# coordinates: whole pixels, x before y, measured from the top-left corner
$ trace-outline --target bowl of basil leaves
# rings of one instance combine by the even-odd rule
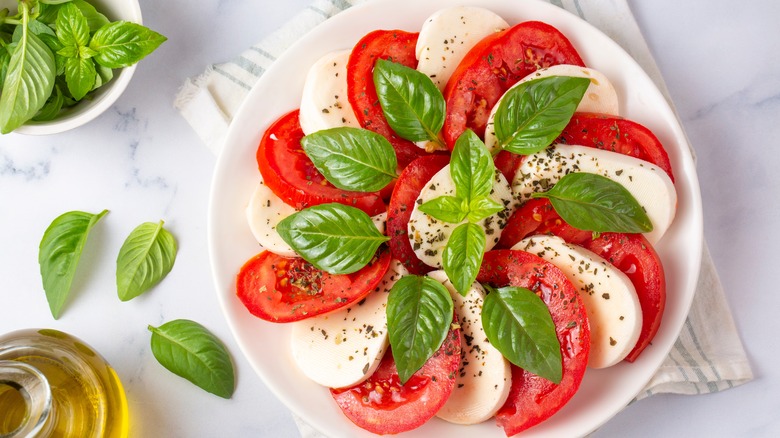
[[[94,119],[112,105],[125,89],[134,73],[136,63],[152,52],[166,40],[164,36],[142,25],[141,9],[137,0],[0,0],[0,135],[12,132],[34,135],[54,134],[78,127]]]

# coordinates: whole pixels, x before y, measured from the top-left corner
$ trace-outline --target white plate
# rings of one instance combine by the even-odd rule
[[[310,381],[299,372],[291,359],[289,326],[264,322],[250,315],[235,296],[234,281],[239,268],[259,250],[245,220],[244,209],[259,178],[255,157],[256,147],[265,128],[281,115],[298,107],[305,75],[309,66],[322,55],[332,50],[350,48],[365,34],[376,29],[400,29],[417,32],[430,13],[453,4],[452,0],[376,0],[352,8],[327,21],[306,35],[277,60],[254,87],[233,121],[215,171],[211,194],[208,235],[212,268],[217,291],[224,313],[240,347],[255,370],[283,403],[318,430],[332,437],[360,437],[372,435],[353,425],[340,411],[326,389]],[[673,166],[679,203],[676,220],[657,248],[665,268],[667,280],[667,304],[662,325],[652,344],[634,364],[623,363],[605,370],[588,370],[579,391],[567,405],[549,420],[521,434],[525,436],[573,436],[587,434],[608,420],[628,404],[650,379],[670,350],[685,320],[697,283],[702,243],[701,203],[697,177],[687,141],[674,113],[649,77],[622,48],[588,23],[557,7],[537,1],[475,0],[468,3],[491,9],[512,24],[528,20],[540,20],[555,26],[570,39],[588,66],[599,70],[612,80],[621,99],[622,115],[649,127],[665,146]],[[476,426],[458,426],[435,419],[404,437],[504,437],[503,431],[491,420]]]

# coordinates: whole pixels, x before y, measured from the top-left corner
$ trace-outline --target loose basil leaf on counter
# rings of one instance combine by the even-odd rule
[[[95,32],[88,46],[97,52],[94,58],[97,63],[110,68],[122,68],[136,63],[159,47],[168,38],[156,32],[139,24],[125,21],[116,21],[102,27]]]
[[[123,301],[127,301],[142,294],[160,282],[171,270],[174,264],[177,252],[176,242],[172,234],[163,227],[163,220],[157,223],[147,222],[136,227],[125,240],[118,254],[116,265],[116,280],[118,296]]]
[[[374,132],[365,129],[346,127],[340,127],[325,130],[321,130],[304,137],[301,142],[302,147],[317,169],[324,175],[327,180],[340,189],[353,191],[370,192],[381,190],[397,177],[397,160],[393,147],[385,137]]]
[[[330,203],[310,207],[295,213],[280,221],[276,228],[283,240],[289,245],[303,258],[317,268],[333,274],[347,274],[355,272],[366,266],[371,261],[380,245],[390,239],[380,232],[366,213],[354,207],[336,203]]]
[[[562,380],[562,360],[560,343],[557,337],[554,323],[546,305],[536,294],[526,288],[510,287],[495,289],[486,286],[489,292],[485,298],[482,310],[482,322],[484,331],[490,343],[498,349],[507,360],[528,371],[557,384]]]
[[[465,296],[476,278],[480,268],[486,246],[486,236],[481,226],[471,223],[464,223],[454,229],[442,254],[442,262],[443,268],[448,278],[459,293]]]
[[[495,131],[500,147],[513,153],[527,155],[545,149],[557,138],[568,123],[582,98],[590,82],[587,78],[552,76],[522,83],[510,89],[502,98],[496,110],[494,118]]]
[[[67,212],[54,219],[45,232],[40,243],[38,257],[43,286],[52,315],[56,319],[60,316],[62,308],[70,291],[71,285],[85,244],[90,231],[96,222],[109,211],[104,210],[98,214],[94,214],[78,211]]]
[[[388,335],[401,384],[405,383],[439,349],[449,330],[453,315],[453,304],[451,296],[445,286],[429,277],[410,275],[401,278],[392,288],[389,294],[387,307]]]
[[[156,328],[149,324],[148,329],[152,332],[151,341],[151,349],[157,361],[167,369],[175,374],[188,380],[204,390],[224,398],[231,398],[235,388],[235,371],[229,354],[223,343],[207,329],[194,321],[181,319],[168,322]]]
[[[446,113],[446,104],[441,92],[427,75],[406,66],[383,59],[378,59],[374,67],[373,78],[380,104],[389,125],[399,136],[412,141],[429,141],[441,143],[438,136],[443,125]]]
[[[601,175],[582,172],[569,173],[562,178],[548,192],[538,192],[531,195],[535,198],[548,198],[556,212],[569,224],[579,229],[598,232],[642,233],[652,231],[653,225],[642,207],[628,190],[621,184]]]

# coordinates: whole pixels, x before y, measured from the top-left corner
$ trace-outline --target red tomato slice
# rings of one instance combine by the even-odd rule
[[[359,427],[376,434],[396,434],[417,428],[433,417],[448,399],[455,385],[455,376],[460,366],[461,350],[459,329],[451,329],[441,347],[425,365],[410,378],[405,385],[401,385],[390,349],[385,355],[377,370],[364,382],[349,388],[331,389],[331,394],[346,416]]]
[[[241,269],[237,276],[237,296],[252,314],[264,320],[272,322],[291,322],[326,313],[349,305],[362,299],[376,288],[389,267],[391,259],[389,251],[381,249],[375,258],[364,268],[352,274],[335,275],[322,271],[300,258],[287,258],[265,251],[250,259]]]
[[[674,180],[668,155],[661,143],[653,133],[641,124],[622,118],[603,114],[589,113],[575,113],[557,141],[563,143],[586,146],[617,152],[651,162],[662,169]]]
[[[524,238],[536,234],[555,234],[570,243],[582,244],[591,240],[592,232],[577,229],[564,222],[547,199],[530,199],[517,209],[509,219],[496,246],[499,249],[509,249]]]
[[[361,126],[381,134],[389,140],[396,152],[399,166],[402,169],[416,158],[425,155],[424,150],[418,147],[413,143],[398,136],[390,127],[387,122],[377,96],[373,80],[373,69],[377,59],[388,59],[412,68],[416,68],[417,62],[415,51],[418,34],[397,30],[376,30],[366,35],[354,46],[347,65],[348,99]]]
[[[552,26],[541,22],[528,21],[491,35],[482,40],[470,50],[453,73],[444,91],[447,108],[447,115],[443,129],[443,136],[450,149],[454,148],[455,141],[466,128],[470,128],[482,138],[490,111],[505,91],[524,77],[538,69],[558,64],[570,64],[585,66],[576,50],[565,36]]]
[[[421,275],[434,269],[423,262],[418,258],[413,250],[407,235],[408,223],[412,213],[415,202],[425,184],[440,170],[449,163],[449,156],[432,155],[418,158],[409,164],[401,173],[396,183],[395,188],[389,202],[386,228],[387,234],[390,238],[389,245],[392,256],[403,264],[412,274]]]
[[[319,172],[300,146],[300,142],[304,135],[299,123],[297,109],[280,118],[267,129],[259,144],[256,155],[260,172],[266,185],[286,203],[299,210],[311,206],[326,203],[336,202],[357,207],[372,216],[387,210],[380,194],[347,191],[337,188],[327,181]]]
[[[549,308],[561,347],[563,366],[563,376],[559,385],[512,365],[512,384],[508,400],[496,414],[497,423],[504,428],[507,437],[529,428],[547,419],[563,407],[571,398],[579,387],[587,365],[590,346],[590,332],[585,308],[577,291],[562,271],[552,264],[534,255],[523,251],[493,250],[486,253],[476,281],[498,287],[511,286],[527,288],[537,293]]]

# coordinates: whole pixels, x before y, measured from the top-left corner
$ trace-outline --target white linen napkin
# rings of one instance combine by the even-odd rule
[[[718,276],[705,242],[699,280],[691,309],[678,340],[659,370],[635,400],[659,393],[698,394],[717,392],[748,382],[753,378],[752,372],[734,323]],[[254,83],[284,50],[303,34],[328,18],[352,6],[370,0],[315,0],[311,5],[275,32],[229,62],[209,66],[202,75],[187,80],[175,100],[175,105],[199,136],[214,153],[218,154],[231,119]],[[579,16],[598,28],[622,46],[644,69],[670,101],[664,82],[643,37],[625,0],[545,0]],[[322,437],[307,425],[298,421],[302,435],[306,437]]]

